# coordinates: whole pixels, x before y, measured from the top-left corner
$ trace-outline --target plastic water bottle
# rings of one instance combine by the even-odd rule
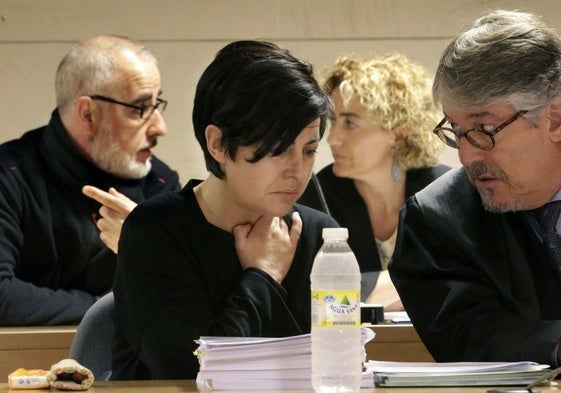
[[[347,243],[348,233],[347,228],[324,228],[322,233],[324,242],[314,260],[311,275],[311,304],[312,382],[314,392],[328,393],[359,392],[362,370],[361,354],[360,307],[360,270],[355,256]]]

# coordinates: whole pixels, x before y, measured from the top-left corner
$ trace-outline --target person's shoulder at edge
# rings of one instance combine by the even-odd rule
[[[448,217],[465,217],[482,209],[479,196],[475,187],[471,184],[463,167],[458,167],[450,170],[443,174],[417,193],[407,201],[407,206],[409,210],[414,205],[426,212],[430,211],[439,216],[444,214]]]
[[[452,168],[446,165],[442,164],[437,164],[437,165],[428,167],[414,168],[407,170],[406,192],[406,196],[408,197],[419,191],[440,177],[444,174],[450,171]]]
[[[134,208],[125,221],[125,223],[133,221],[142,221],[147,220],[154,221],[156,216],[158,222],[163,222],[167,220],[175,221],[178,215],[188,207],[193,205],[188,204],[187,200],[196,198],[193,192],[193,182],[200,182],[197,180],[191,180],[183,188],[155,195],[147,199]]]
[[[0,160],[4,163],[9,156],[12,159],[21,160],[25,158],[26,154],[36,154],[37,150],[36,149],[42,134],[44,132],[45,126],[26,132],[24,134],[17,138],[0,143]]]
[[[439,177],[440,176],[454,168],[445,164],[443,164],[441,163],[434,166],[429,167],[427,168],[430,172]]]
[[[354,184],[352,179],[336,176],[333,172],[333,162],[316,173],[316,177],[320,184],[323,193],[328,196],[333,193],[344,193],[348,192],[349,188],[354,188]],[[317,188],[311,178],[304,193],[298,201],[299,204],[310,206],[318,210],[322,210],[322,206],[319,197]]]
[[[407,172],[409,174],[413,174],[421,178],[431,179],[435,179],[450,171],[453,168],[447,165],[443,164],[437,164],[437,165],[426,167],[408,169]]]
[[[333,163],[331,163],[320,169],[316,174],[316,176],[321,179],[322,178],[326,178],[335,177],[334,173],[333,172]]]
[[[448,193],[451,186],[462,187],[462,184],[469,181],[463,167],[459,167],[457,168],[453,168],[443,172],[440,176],[435,179],[431,184],[422,190],[417,193],[417,196],[429,195],[434,196],[442,195],[444,193]]]

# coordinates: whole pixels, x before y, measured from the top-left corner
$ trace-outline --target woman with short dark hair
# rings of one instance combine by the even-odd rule
[[[113,357],[113,379],[193,379],[200,367],[193,352],[196,348],[195,340],[202,336],[286,336],[310,332],[310,273],[314,257],[322,243],[322,228],[338,226],[335,221],[323,213],[295,204],[307,185],[320,139],[324,132],[330,101],[315,80],[310,66],[272,43],[256,41],[233,42],[223,48],[204,72],[198,84],[194,102],[193,119],[195,134],[202,147],[209,175],[204,181],[191,180],[182,191],[155,198],[136,208],[124,224],[114,290],[116,332]]]

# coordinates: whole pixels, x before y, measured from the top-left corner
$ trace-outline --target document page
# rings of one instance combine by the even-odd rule
[[[381,386],[487,386],[516,385],[527,385],[540,376],[546,374],[549,370],[549,365],[527,362],[459,362],[437,363],[393,362],[371,360],[366,363],[367,371],[373,372],[375,382]]]

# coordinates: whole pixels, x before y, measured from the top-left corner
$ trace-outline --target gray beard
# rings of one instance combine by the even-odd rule
[[[494,191],[487,189],[477,189],[480,195],[482,200],[482,204],[485,210],[492,213],[502,213],[520,211],[528,210],[524,203],[520,202],[515,202],[508,204],[500,204],[496,202],[493,198]]]
[[[151,171],[151,157],[144,163],[136,162],[136,156],[123,152],[117,142],[111,138],[106,132],[101,131],[96,136],[92,142],[89,153],[97,166],[103,170],[115,176],[128,179],[139,179],[144,177]]]
[[[490,189],[478,188],[478,191],[481,197],[483,206],[485,210],[494,213],[502,213],[514,211],[528,210],[528,207],[524,201],[516,201],[509,203],[497,203],[494,197],[494,191]],[[476,162],[468,167],[464,167],[465,170],[473,185],[475,183],[470,179],[475,179],[483,175],[489,175],[502,180],[506,181],[508,180],[505,174],[498,169],[484,162]]]

